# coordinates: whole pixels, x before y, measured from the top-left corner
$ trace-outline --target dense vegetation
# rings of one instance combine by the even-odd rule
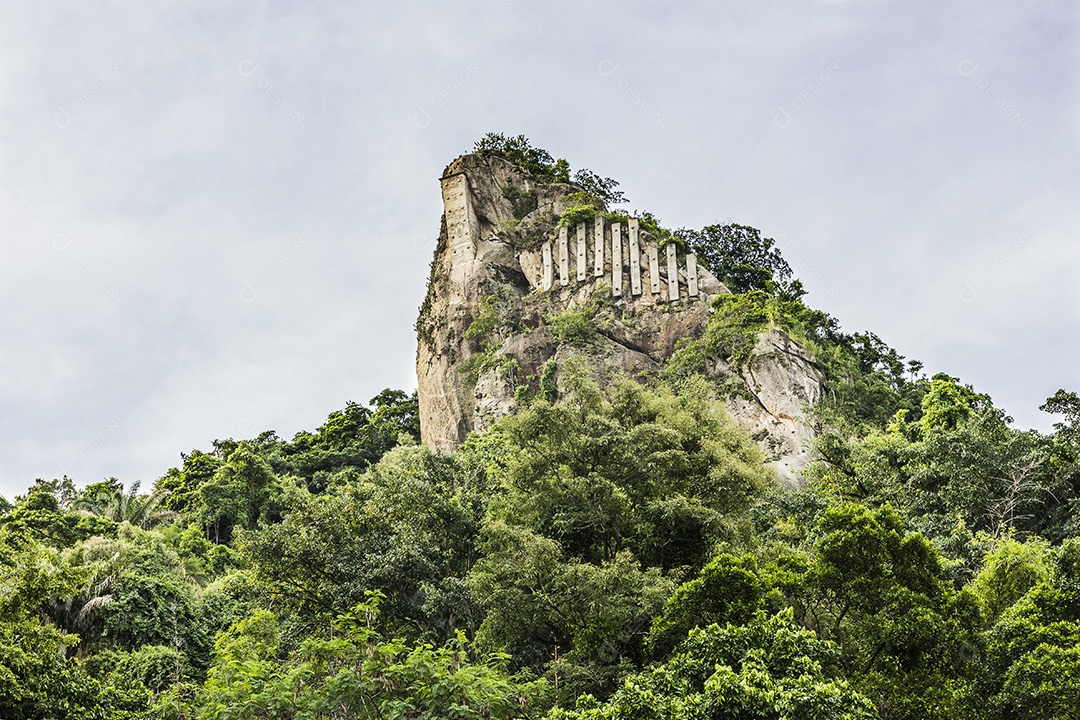
[[[450,456],[420,447],[416,397],[390,390],[331,414],[322,426],[286,441],[271,433],[189,452],[148,490],[111,479],[78,488],[68,479],[41,481],[0,509],[0,718],[590,718],[971,718],[1070,718],[1080,703],[1080,396],[1061,390],[1043,408],[1062,417],[1052,434],[1016,430],[990,399],[946,374],[930,377],[871,334],[845,334],[833,319],[804,305],[802,289],[770,239],[742,225],[671,232],[736,292],[720,299],[704,337],[683,344],[658,380],[597,387],[580,362],[551,367],[561,378],[509,416]],[[827,378],[827,400],[814,411],[818,438],[807,490],[780,488],[756,444],[726,415],[716,383],[703,377],[708,357],[737,364],[760,330],[780,328],[812,350]],[[566,182],[569,170],[520,139],[488,139],[492,149]]]

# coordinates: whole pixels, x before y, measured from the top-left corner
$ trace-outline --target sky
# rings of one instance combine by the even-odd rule
[[[1049,431],[1055,419],[1037,407],[1059,388],[1080,391],[1080,6],[1070,0],[976,2],[899,0],[628,2],[577,1],[224,3],[200,0],[91,3],[4,0],[0,14],[0,490],[10,500],[39,478],[69,476],[79,485],[111,477],[148,487],[193,448],[210,450],[213,440],[312,430],[348,401],[366,402],[384,388],[415,389],[415,321],[440,223],[439,175],[488,131],[525,135],[557,157],[620,181],[633,209],[650,211],[670,228],[732,222],[755,226],[777,243],[809,291],[806,302],[835,316],[846,331],[870,330],[931,373],[948,372],[988,394],[1023,427]]]

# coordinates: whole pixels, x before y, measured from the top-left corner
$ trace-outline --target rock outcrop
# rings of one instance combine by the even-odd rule
[[[600,382],[620,376],[648,378],[659,373],[683,339],[703,337],[714,299],[730,292],[690,255],[682,254],[649,222],[624,216],[582,213],[580,187],[561,183],[537,183],[515,165],[498,157],[463,155],[448,166],[441,179],[444,213],[427,292],[416,326],[418,337],[417,369],[422,439],[432,450],[453,451],[472,430],[484,430],[501,417],[513,412],[521,398],[558,390],[558,367],[574,355],[585,356]],[[807,352],[778,329],[763,332],[748,360],[735,369],[719,358],[708,359],[705,373],[729,387],[735,378],[741,391],[726,394],[731,414],[754,435],[783,478],[793,485],[808,461],[807,443],[813,437],[804,409],[822,398],[822,375]]]

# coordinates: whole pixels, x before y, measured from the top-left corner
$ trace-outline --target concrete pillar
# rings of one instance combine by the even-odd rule
[[[568,238],[568,230],[566,226],[559,227],[559,259],[559,276],[561,285],[566,287],[569,283],[569,261]]]
[[[668,296],[670,301],[677,301],[679,298],[678,281],[678,271],[676,249],[675,244],[672,242],[666,246],[667,264]]]
[[[604,220],[602,216],[596,216],[594,223],[594,277],[603,277],[605,265],[605,253]]]
[[[586,280],[586,258],[587,254],[586,247],[586,227],[584,222],[577,224],[576,231],[576,274],[578,282],[582,282]]]
[[[698,285],[697,264],[696,255],[693,253],[689,253],[686,258],[687,293],[689,297],[695,298],[699,295]]]
[[[633,296],[639,296],[642,292],[641,281],[640,258],[639,235],[639,221],[636,217],[628,220],[629,244],[629,259],[631,286],[631,291]]]
[[[618,297],[622,296],[623,264],[621,233],[621,223],[612,223],[611,228],[612,279],[612,292],[613,296]]]
[[[553,285],[553,269],[552,248],[551,241],[544,241],[542,248],[543,276],[543,289],[546,291],[551,289]]]
[[[659,295],[661,291],[658,256],[658,250],[655,243],[650,243],[647,249],[649,265],[649,272],[651,291],[653,295]]]

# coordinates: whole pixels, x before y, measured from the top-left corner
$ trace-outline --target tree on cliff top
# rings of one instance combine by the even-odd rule
[[[541,148],[534,147],[525,135],[511,136],[490,132],[474,144],[474,152],[481,155],[497,156],[512,162],[539,182],[548,183],[558,182],[575,184],[582,188],[587,194],[600,200],[606,206],[626,202],[625,194],[616,189],[620,183],[612,179],[603,177],[585,168],[578,170],[571,179],[569,163],[563,158],[556,159],[547,151]]]
[[[752,227],[731,223],[721,225],[710,225],[699,231],[681,229],[675,233],[710,271],[729,286],[733,292],[740,293],[752,290],[761,290],[791,299],[797,299],[805,294],[800,282],[793,278],[792,270],[772,238],[763,238],[760,231]]]

